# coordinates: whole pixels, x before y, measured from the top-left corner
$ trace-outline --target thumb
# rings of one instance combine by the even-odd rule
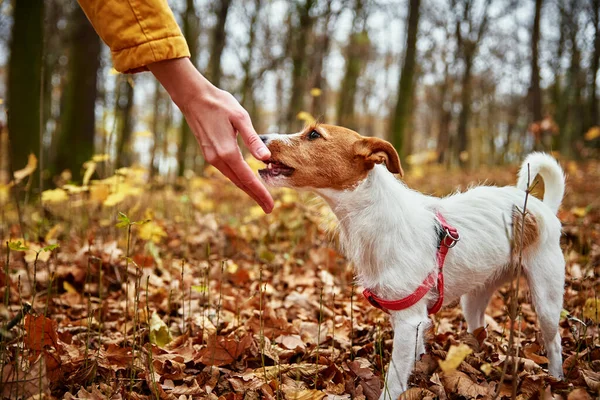
[[[260,160],[266,160],[270,158],[271,154],[269,150],[266,146],[262,141],[254,129],[251,120],[248,116],[238,121],[234,126],[242,138],[244,143],[254,157]]]

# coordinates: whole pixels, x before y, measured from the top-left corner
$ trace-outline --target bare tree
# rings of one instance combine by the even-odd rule
[[[354,16],[352,26],[352,31],[346,49],[346,65],[344,74],[341,85],[337,108],[337,123],[352,129],[357,129],[357,124],[355,118],[355,108],[358,80],[364,68],[366,55],[368,54],[370,46],[370,42],[366,26],[367,12],[364,0],[355,0],[354,7]]]
[[[474,6],[472,0],[452,0],[452,9],[460,11],[455,13],[455,21],[457,45],[457,57],[462,61],[463,67],[463,71],[461,81],[461,110],[458,119],[457,137],[456,148],[460,164],[463,168],[467,165],[466,158],[468,147],[468,124],[471,113],[472,93],[473,64],[481,42],[488,29],[489,19],[489,11],[491,0],[485,0],[479,17],[475,16]]]
[[[8,124],[11,160],[13,169],[20,169],[26,165],[30,152],[39,156],[40,148],[40,116],[41,112],[39,98],[41,89],[43,38],[44,0],[32,0],[14,2],[12,36],[10,47],[10,56],[7,87],[8,91]]]
[[[58,173],[64,169],[70,169],[75,180],[81,177],[81,169],[84,162],[90,159],[94,152],[95,120],[95,106],[97,91],[97,74],[99,66],[100,46],[100,39],[81,9],[76,6],[71,16],[71,34],[66,87],[62,96],[61,113],[61,131],[59,132],[57,152],[55,163]]]
[[[410,0],[407,28],[406,50],[399,83],[398,96],[394,113],[390,138],[394,146],[401,155],[406,155],[410,148],[410,139],[407,135],[409,125],[414,92],[416,49],[419,20],[420,14],[420,0]]]

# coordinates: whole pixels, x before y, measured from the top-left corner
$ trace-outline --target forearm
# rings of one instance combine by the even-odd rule
[[[162,85],[180,109],[183,109],[188,102],[199,95],[199,94],[216,89],[194,66],[188,58],[179,58],[177,59],[167,60],[149,64],[148,68]]]

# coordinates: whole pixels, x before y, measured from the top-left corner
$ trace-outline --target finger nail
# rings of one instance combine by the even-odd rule
[[[266,147],[262,147],[258,149],[257,153],[260,158],[266,158],[270,156],[270,152],[269,151]]]

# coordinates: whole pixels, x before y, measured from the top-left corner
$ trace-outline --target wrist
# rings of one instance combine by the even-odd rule
[[[174,103],[181,109],[192,100],[196,98],[200,95],[216,89],[194,66],[188,57],[157,62],[147,65],[150,70],[169,94]]]

